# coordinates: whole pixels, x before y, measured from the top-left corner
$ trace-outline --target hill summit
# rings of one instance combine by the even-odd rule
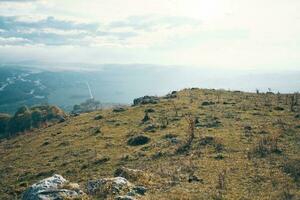
[[[27,132],[12,138],[2,140],[0,144],[0,199],[97,199],[198,199],[300,199],[300,157],[300,109],[297,94],[247,93],[236,91],[212,90],[193,88],[174,92],[162,97],[146,96],[135,100],[133,106],[125,106],[74,115],[67,117],[57,107],[22,108],[12,117],[2,114],[1,119],[7,123],[23,121],[27,125],[19,124],[13,130],[27,130]],[[50,116],[64,116],[56,118],[61,122],[33,130],[28,127],[39,127],[34,123],[48,121]],[[46,114],[49,109],[58,115]],[[37,121],[34,116],[42,116]]]

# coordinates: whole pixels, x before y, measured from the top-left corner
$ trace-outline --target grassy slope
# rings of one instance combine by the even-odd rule
[[[0,199],[7,199],[18,198],[22,191],[31,184],[54,173],[59,173],[71,181],[76,182],[84,186],[88,179],[113,176],[114,170],[120,166],[143,170],[152,175],[152,180],[145,183],[150,190],[145,199],[281,199],[286,194],[293,194],[295,198],[299,197],[299,184],[290,176],[283,171],[283,167],[288,160],[299,159],[300,147],[300,129],[296,127],[300,122],[285,104],[285,99],[283,95],[279,103],[276,95],[267,95],[273,106],[265,106],[266,95],[197,89],[180,91],[176,99],[164,99],[159,104],[134,107],[128,107],[125,112],[117,113],[107,110],[85,114],[71,118],[65,122],[47,128],[34,131],[0,143]],[[205,127],[197,128],[196,137],[188,154],[174,154],[180,144],[174,144],[163,138],[167,134],[175,134],[181,143],[186,139],[187,123],[183,116],[176,120],[175,113],[172,101],[174,101],[179,110],[179,116],[189,113],[199,117],[202,123],[210,123],[215,116],[221,122],[221,126],[209,128]],[[252,153],[259,140],[266,136],[272,136],[278,138],[278,145],[283,153],[270,153],[263,158]],[[141,125],[145,108],[152,108],[156,111],[150,114],[153,123],[161,124],[161,118],[168,117],[169,125],[164,129],[158,128],[155,133],[143,131],[146,125]],[[151,138],[151,143],[141,146],[131,147],[127,145],[127,140],[130,136],[142,133]],[[200,140],[207,136],[213,136],[215,144],[219,144],[225,148],[217,152],[214,145],[199,145]],[[201,182],[188,183],[188,178],[191,173],[204,180]],[[202,106],[202,101],[212,101],[217,102],[217,95],[220,95],[220,102],[214,105]],[[279,105],[285,109],[278,112],[272,108]],[[98,113],[105,117],[100,120],[93,120]],[[102,157],[110,157],[109,162],[101,163]],[[244,126],[251,126],[252,130],[245,133]],[[225,187],[219,187],[221,181],[225,180]],[[94,133],[97,127],[101,128],[101,133]],[[223,156],[223,159],[216,159],[217,156]],[[236,104],[224,104],[224,102]],[[261,131],[267,132],[261,135]]]

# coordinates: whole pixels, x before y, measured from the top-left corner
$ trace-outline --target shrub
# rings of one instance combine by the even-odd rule
[[[147,144],[150,140],[150,138],[146,136],[142,135],[137,135],[139,136],[134,136],[128,139],[127,144],[131,146],[135,146]]]
[[[255,154],[261,156],[259,157],[264,157],[268,155],[268,154],[275,153],[281,153],[281,151],[278,146],[278,137],[272,136],[267,136],[263,137],[259,140],[257,145],[254,147],[253,152]]]
[[[292,159],[285,161],[285,163],[283,165],[283,171],[291,176],[296,182],[300,182],[300,159]]]

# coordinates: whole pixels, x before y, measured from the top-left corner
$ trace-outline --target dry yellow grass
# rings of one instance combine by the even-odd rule
[[[18,199],[26,187],[43,178],[50,176],[55,173],[60,174],[72,182],[78,183],[84,188],[87,180],[113,176],[114,172],[118,167],[124,166],[134,169],[140,169],[151,175],[151,180],[143,183],[149,190],[143,199],[264,199],[300,199],[299,177],[300,133],[300,120],[295,118],[296,112],[290,112],[290,106],[285,104],[285,94],[280,99],[275,95],[256,94],[236,92],[195,89],[187,89],[179,92],[176,99],[162,99],[158,104],[129,107],[123,112],[115,113],[110,110],[105,110],[84,114],[71,118],[64,122],[44,129],[35,130],[0,143],[0,199]],[[200,123],[195,130],[195,137],[188,152],[182,154],[176,153],[177,148],[186,140],[188,124],[184,117],[185,113],[199,118]],[[278,151],[269,151],[263,156],[254,152],[263,137],[276,139]],[[150,143],[140,146],[128,146],[127,141],[130,136],[142,134],[151,138]],[[144,110],[152,107],[156,111],[149,114],[151,123],[157,126],[155,132],[144,132],[147,123],[142,125]],[[188,181],[191,175],[198,177],[202,181]],[[104,118],[96,121],[94,117],[100,113]],[[210,105],[201,105],[205,101],[215,103]],[[168,122],[167,127],[158,127],[164,124],[166,118]],[[166,135],[172,135],[173,139],[166,139]],[[292,160],[294,164],[288,168],[288,163]],[[279,106],[285,110],[273,109]]]

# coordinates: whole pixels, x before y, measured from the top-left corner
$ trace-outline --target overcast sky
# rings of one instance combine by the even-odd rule
[[[27,61],[62,62],[103,64],[108,63],[141,63],[165,65],[175,65],[240,69],[265,69],[294,70],[300,68],[300,0],[85,0],[0,0],[0,63]]]

